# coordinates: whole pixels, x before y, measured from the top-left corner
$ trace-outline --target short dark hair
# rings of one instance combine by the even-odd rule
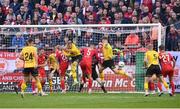
[[[30,38],[29,37],[28,42],[33,42],[33,40],[34,39]]]
[[[31,39],[30,37],[27,42],[30,43],[34,42],[33,41],[32,37]]]
[[[161,50],[165,50],[165,46],[164,45],[160,45],[159,48]]]
[[[108,0],[105,0],[104,3],[109,3]]]
[[[106,36],[102,37],[102,40],[108,40],[108,38],[109,37]]]

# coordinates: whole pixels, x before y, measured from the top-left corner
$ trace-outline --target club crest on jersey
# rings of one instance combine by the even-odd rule
[[[7,69],[8,65],[8,63],[6,59],[0,58],[0,73],[4,73]]]

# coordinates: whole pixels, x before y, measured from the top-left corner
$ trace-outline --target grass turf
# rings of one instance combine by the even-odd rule
[[[109,94],[98,93],[92,94],[91,95],[83,93],[84,94],[76,93],[69,93],[65,94],[55,93],[51,95],[45,96],[34,96],[30,94],[25,94],[25,98],[21,98],[20,95],[17,95],[13,93],[0,93],[0,108],[12,108],[10,107],[17,108],[127,108],[168,108],[172,107],[176,108],[180,108],[180,94],[176,94],[176,96],[175,97],[171,97],[167,94],[162,96],[163,97],[158,97],[158,95],[151,95],[147,97],[144,97],[143,94],[126,94],[122,93],[116,94],[109,93]]]

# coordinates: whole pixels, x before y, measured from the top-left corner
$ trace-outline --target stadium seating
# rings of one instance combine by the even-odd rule
[[[180,34],[179,30],[180,26],[179,20],[180,16],[180,4],[179,0],[175,0],[173,3],[169,0],[163,1],[157,0],[153,3],[152,1],[142,0],[141,2],[138,0],[133,1],[129,0],[125,1],[117,0],[81,0],[81,3],[77,0],[0,0],[0,25],[30,25],[34,24],[35,25],[39,24],[44,25],[74,24],[114,24],[118,23],[125,24],[130,23],[134,24],[139,23],[156,23],[160,22],[166,29],[166,50],[178,50],[180,47],[178,46],[180,42]],[[61,32],[61,37],[60,34],[53,34],[49,39],[45,41],[43,36],[39,35],[37,39],[40,46],[54,46],[58,43],[63,44],[62,37],[73,34],[71,30],[69,35],[67,31]],[[14,46],[13,39],[14,36],[9,35],[5,37],[1,33],[0,38],[1,43],[0,44],[6,47],[11,47],[13,44]],[[92,38],[87,39],[85,32],[82,36],[78,37],[78,42],[79,46],[84,46],[87,41],[92,40],[98,43],[100,38],[93,34]],[[173,26],[175,30],[174,34],[169,34],[170,29]],[[112,42],[118,41],[116,37],[110,37]],[[29,32],[36,31],[40,31],[38,28],[33,30],[29,30]],[[27,35],[23,35],[24,40],[26,40],[28,36]],[[10,31],[17,31],[15,30],[7,30]],[[60,40],[55,40],[59,37]],[[172,35],[173,39],[170,39]],[[125,43],[122,40],[121,43]]]

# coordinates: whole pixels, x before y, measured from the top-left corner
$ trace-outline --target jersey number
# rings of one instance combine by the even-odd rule
[[[169,56],[170,55],[162,55],[162,59],[164,63],[166,63],[170,61]]]
[[[61,54],[62,59],[63,61],[67,61],[67,57],[65,55]]]
[[[156,54],[153,54],[154,58],[154,60],[157,60],[158,58]]]
[[[91,54],[90,48],[89,50],[88,48],[87,55],[88,56],[92,55]]]
[[[26,52],[25,55],[25,61],[33,60],[33,54],[31,53]]]

